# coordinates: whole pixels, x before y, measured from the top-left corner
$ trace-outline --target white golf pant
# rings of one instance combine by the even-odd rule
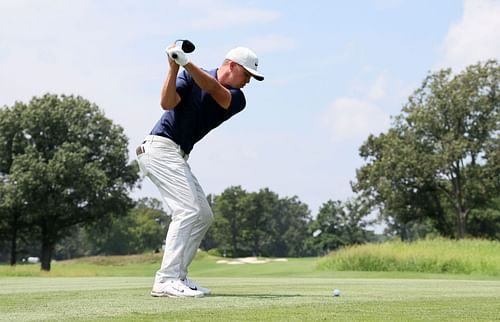
[[[159,282],[173,278],[185,279],[187,275],[188,267],[195,256],[199,246],[213,219],[213,214],[205,195],[198,181],[191,171],[190,167],[187,162],[188,155],[184,155],[179,145],[166,137],[148,135],[142,145],[142,153],[138,155],[138,160],[141,171],[157,186],[171,216],[171,220],[166,237],[164,253],[161,268],[157,271],[155,281]]]

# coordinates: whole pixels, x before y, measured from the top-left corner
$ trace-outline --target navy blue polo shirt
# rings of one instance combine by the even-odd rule
[[[231,117],[244,109],[246,102],[243,92],[239,89],[235,88],[228,88],[232,96],[230,105],[227,110],[222,107],[208,94],[199,87],[187,71],[183,70],[178,76],[176,81],[177,93],[181,96],[181,101],[174,109],[165,111],[150,133],[152,135],[156,135],[166,137],[177,143],[186,154],[189,154],[195,143],[200,140],[213,129]],[[217,78],[217,69],[208,72],[212,77]]]

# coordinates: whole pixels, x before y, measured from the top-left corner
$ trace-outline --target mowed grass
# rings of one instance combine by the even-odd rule
[[[92,257],[53,263],[51,273],[40,272],[39,265],[19,265],[13,268],[0,264],[0,321],[66,321],[70,320],[81,321],[500,321],[500,277],[489,270],[468,272],[440,273],[433,271],[338,271],[326,265],[333,257],[288,259],[288,261],[277,261],[270,259],[267,263],[233,265],[216,263],[220,259],[200,252],[190,268],[190,277],[212,289],[212,295],[198,299],[153,298],[149,295],[154,275],[161,261],[161,254],[150,254],[127,256]],[[435,257],[443,260],[460,252],[464,258],[495,261],[498,254],[491,254],[496,244],[464,244],[457,250],[454,241],[443,251],[446,242],[436,241],[440,245],[425,244],[428,250],[412,257]],[[390,245],[368,245],[374,253],[387,254],[386,247],[391,248],[394,258],[424,248],[422,244]],[[341,290],[341,297],[332,297],[335,287]],[[359,252],[359,246],[339,252]],[[470,250],[471,245],[479,247],[474,251]]]
[[[500,305],[500,281],[411,279],[317,278],[252,277],[246,278],[231,277],[223,278],[207,277],[197,279],[212,290],[213,294],[205,298],[191,299],[154,298],[149,296],[151,277],[48,277],[0,278],[0,321],[33,321],[37,320],[56,321],[347,321],[491,321],[499,319]],[[339,288],[342,293],[340,297],[332,297],[332,288]]]

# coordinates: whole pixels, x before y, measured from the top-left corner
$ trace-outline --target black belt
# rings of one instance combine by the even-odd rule
[[[148,141],[143,141],[141,145],[139,145],[136,149],[136,155],[138,156],[146,152],[142,144],[146,143]],[[180,153],[182,158],[186,158],[185,157],[187,154],[181,149],[180,148]]]

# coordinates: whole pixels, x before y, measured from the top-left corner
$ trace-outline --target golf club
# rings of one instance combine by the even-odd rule
[[[190,41],[186,39],[179,39],[175,41],[175,43],[180,42],[182,42],[181,47],[182,51],[186,53],[190,53],[194,51],[195,49],[195,45]],[[177,58],[177,54],[173,53],[175,54],[172,54],[172,58],[175,59]]]

